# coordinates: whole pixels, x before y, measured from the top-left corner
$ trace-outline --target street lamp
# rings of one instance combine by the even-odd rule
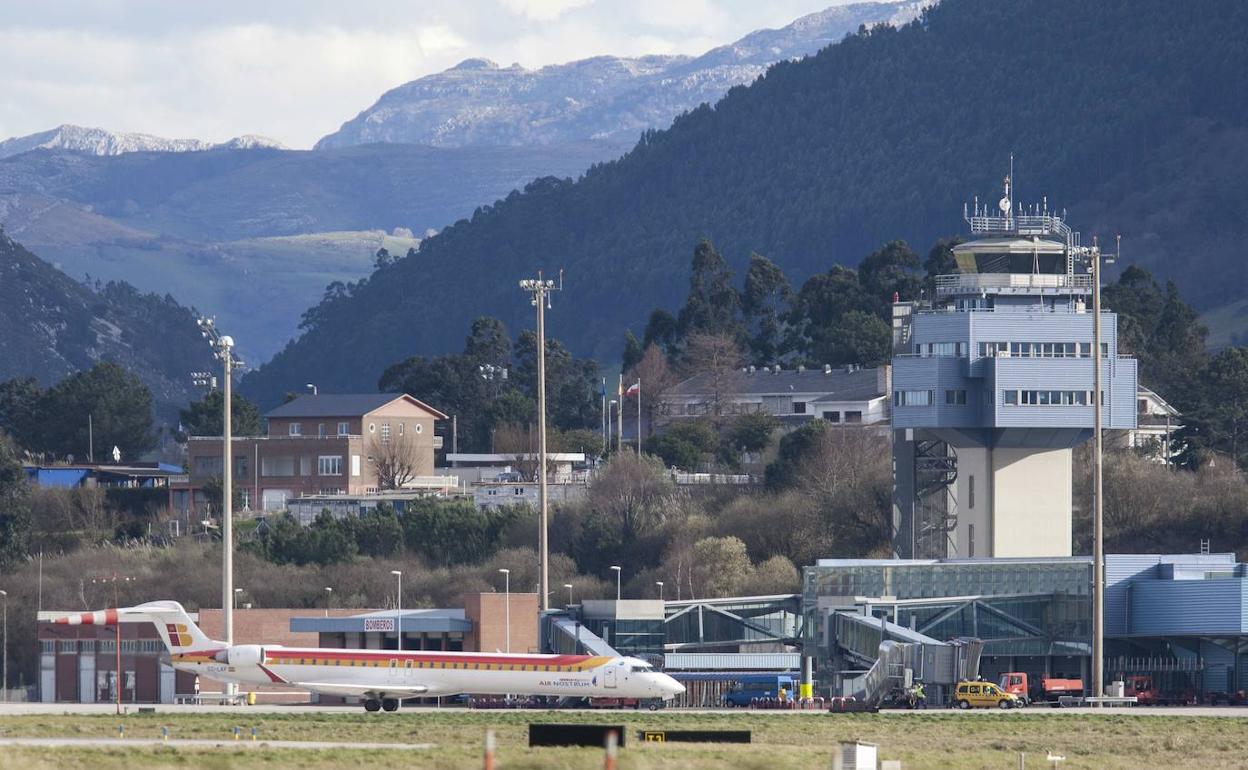
[[[621,583],[622,567],[617,565],[613,565],[609,568],[616,573],[617,583],[617,603],[621,598]]]
[[[206,340],[223,367],[223,445],[222,502],[222,601],[224,642],[228,646],[233,644],[233,548],[232,523],[233,510],[232,501],[233,473],[232,450],[232,370],[245,364],[234,355],[234,340],[230,336],[221,334],[215,325],[215,319],[211,317],[199,317],[196,322],[201,331],[201,336]],[[232,695],[237,692],[237,684],[227,683],[227,692]]]
[[[536,307],[537,345],[537,395],[539,434],[539,461],[540,547],[540,576],[539,580],[540,610],[549,611],[549,586],[548,500],[547,477],[546,397],[545,366],[545,338],[544,311],[550,304],[550,293],[562,289],[562,271],[558,287],[554,281],[544,279],[540,270],[537,279],[526,279],[519,282],[520,288],[532,295],[531,304]]]
[[[325,617],[328,617],[329,610],[331,609],[332,597],[333,588],[326,586],[324,589],[326,596]]]
[[[7,703],[7,685],[8,685],[7,672],[7,591],[0,589],[0,597],[3,597],[3,670],[0,676],[4,680],[1,688],[3,692],[3,701]]]
[[[240,588],[233,588],[233,609],[237,610],[237,601],[239,594],[243,593],[244,589]]]
[[[402,650],[401,606],[402,576],[402,570],[391,570],[391,574],[396,576],[397,580],[396,607],[396,642],[398,650]]]
[[[663,600],[664,589],[664,585],[665,585],[663,581],[655,581],[655,584],[658,588],[660,602]]]
[[[317,385],[310,383],[305,384],[305,388],[309,390],[313,396],[319,395],[319,391]]]
[[[510,570],[506,568],[501,568],[497,571],[504,575],[505,581],[505,638],[506,652],[510,654],[510,597],[509,586]]]
[[[569,583],[562,586],[568,590],[568,603],[570,607],[573,603],[573,584]]]

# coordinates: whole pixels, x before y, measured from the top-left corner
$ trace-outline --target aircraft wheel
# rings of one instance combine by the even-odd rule
[[[387,712],[392,712],[397,711],[399,704],[398,699],[390,698],[384,698],[381,702],[381,707]]]
[[[363,704],[366,712],[376,712],[381,709],[382,703],[377,699],[370,698],[363,701]]]

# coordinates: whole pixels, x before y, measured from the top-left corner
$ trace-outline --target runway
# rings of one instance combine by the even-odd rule
[[[1033,706],[1016,710],[978,709],[967,711],[939,708],[919,710],[892,709],[879,712],[884,715],[948,714],[972,718],[985,714],[1017,716],[1108,715],[1130,717],[1201,717],[1248,718],[1248,706],[1189,706],[1093,708],[1089,707],[1055,708]],[[615,711],[600,709],[571,709],[549,710],[538,709],[478,710],[461,707],[405,706],[395,714],[379,713],[367,715],[376,719],[399,718],[405,714],[414,715],[440,713],[509,714],[664,714],[714,714],[747,719],[809,715],[840,716],[823,711],[724,709],[675,709],[652,712]],[[212,714],[235,714],[241,716],[252,714],[323,714],[366,715],[360,705],[260,704],[247,706],[148,704],[125,704],[124,715],[136,716],[142,713],[177,715]],[[116,704],[36,703],[0,703],[0,716],[43,715],[115,715]]]

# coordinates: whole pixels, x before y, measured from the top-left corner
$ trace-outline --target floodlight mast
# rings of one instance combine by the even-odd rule
[[[233,645],[233,547],[232,522],[233,511],[232,498],[233,487],[232,438],[232,370],[245,364],[234,355],[234,341],[232,337],[220,333],[213,317],[200,317],[196,320],[202,335],[223,365],[223,430],[222,511],[222,589],[223,641],[228,645]],[[237,692],[237,684],[227,684],[227,691],[231,696]]]
[[[550,611],[549,584],[548,492],[547,487],[546,391],[545,382],[545,338],[544,311],[550,307],[550,292],[563,290],[561,269],[558,284],[551,280],[543,278],[541,270],[536,279],[524,279],[519,282],[520,288],[532,295],[531,304],[536,307],[537,345],[537,383],[539,459],[538,471],[540,520],[539,544],[540,556],[539,597],[541,612]]]

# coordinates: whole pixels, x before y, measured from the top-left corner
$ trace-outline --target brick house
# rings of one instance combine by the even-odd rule
[[[266,414],[267,434],[259,437],[233,438],[234,486],[241,494],[243,510],[284,511],[287,499],[308,495],[340,494],[355,495],[375,493],[381,485],[378,473],[378,459],[403,457],[417,477],[434,475],[434,451],[441,447],[441,437],[434,434],[436,421],[448,418],[445,414],[407,394],[302,395]],[[202,512],[207,504],[203,486],[222,475],[222,437],[191,436],[188,442],[188,477],[174,484],[174,499],[180,513]]]

